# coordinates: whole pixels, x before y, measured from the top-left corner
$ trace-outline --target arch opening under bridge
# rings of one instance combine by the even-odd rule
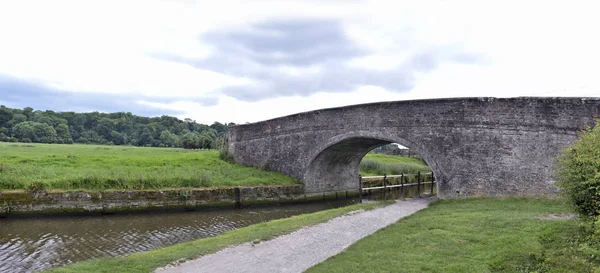
[[[314,192],[337,191],[345,190],[358,187],[358,182],[361,162],[369,152],[378,147],[389,144],[396,143],[406,147],[416,147],[415,142],[406,140],[396,136],[385,136],[375,133],[366,133],[349,133],[334,137],[317,149],[317,153],[309,164],[304,175],[303,180],[306,188]],[[431,169],[434,176],[437,174],[434,157],[428,154],[425,148],[423,151],[418,148],[411,149],[420,155]]]

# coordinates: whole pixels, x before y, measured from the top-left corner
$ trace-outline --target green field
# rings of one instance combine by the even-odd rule
[[[356,243],[343,252],[312,268],[309,272],[556,272],[599,272],[592,269],[599,266],[589,259],[595,255],[587,255],[581,244],[584,240],[581,220],[556,217],[572,212],[572,208],[560,200],[508,198],[510,199],[478,199],[446,200],[435,202],[427,208],[397,222]],[[548,217],[552,213],[555,217]]]
[[[93,190],[116,189],[152,189],[194,187],[235,186],[282,185],[298,184],[297,180],[286,175],[231,163],[221,160],[217,150],[188,150],[176,148],[153,148],[126,146],[38,144],[8,143],[0,142],[0,190],[27,189],[54,189],[69,190],[86,189]],[[377,154],[367,154],[361,163],[361,175],[368,176],[388,174],[412,173],[431,170],[424,162],[415,158]]]
[[[298,184],[297,180],[285,175],[222,161],[217,150],[187,150],[175,148],[149,148],[125,146],[75,145],[6,143],[0,143],[0,190],[19,189],[62,189],[66,190],[79,189],[151,189],[193,187],[229,186],[246,185],[252,186],[261,185],[281,185]]]
[[[399,156],[369,153],[363,159],[361,163],[360,171],[363,176],[380,176],[385,174],[390,175],[397,175],[403,173],[417,173],[418,171],[425,172],[430,172],[431,170],[427,164],[418,158]]]

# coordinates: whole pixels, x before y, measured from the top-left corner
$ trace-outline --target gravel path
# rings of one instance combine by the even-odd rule
[[[185,262],[174,267],[161,268],[156,271],[161,273],[186,272],[302,272],[334,255],[338,254],[357,241],[413,213],[426,207],[435,197],[412,199],[397,202],[388,206],[358,213],[351,213],[332,219],[328,222],[304,228],[290,234],[284,235],[271,240],[256,244],[247,243],[224,249],[216,253],[204,256],[197,259]]]

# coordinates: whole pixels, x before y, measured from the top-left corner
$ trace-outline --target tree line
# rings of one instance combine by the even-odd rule
[[[107,113],[93,112],[88,113],[60,112],[35,110],[29,107],[22,109],[14,109],[1,105],[0,110],[0,142],[21,142],[69,144],[78,143],[87,144],[127,145],[153,147],[181,147],[191,149],[207,149],[218,148],[224,143],[229,127],[234,123],[224,124],[216,122],[211,125],[200,124],[188,118],[181,120],[175,117],[168,116],[154,117],[141,117],[128,112]]]

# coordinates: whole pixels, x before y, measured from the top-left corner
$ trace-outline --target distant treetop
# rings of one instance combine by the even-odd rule
[[[216,122],[211,125],[200,124],[188,118],[181,120],[175,117],[168,116],[154,117],[141,117],[128,112],[106,113],[94,112],[86,113],[43,111],[33,109],[29,107],[22,109],[14,109],[1,105],[0,110],[0,141],[7,142],[26,142],[72,144],[72,143],[95,144],[146,146],[155,147],[171,147],[200,148],[207,149],[216,148],[224,143],[229,128],[233,123],[222,123]]]

